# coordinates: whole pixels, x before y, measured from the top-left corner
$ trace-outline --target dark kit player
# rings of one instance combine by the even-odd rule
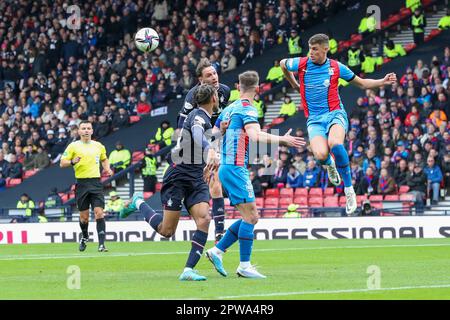
[[[211,124],[214,125],[221,111],[227,106],[230,96],[230,87],[220,83],[217,72],[208,59],[202,59],[197,66],[196,73],[199,83],[188,92],[185,98],[185,103],[178,116],[178,128],[181,129],[185,120],[191,111],[198,107],[198,102],[197,104],[194,98],[194,94],[197,88],[202,84],[207,84],[211,85],[217,89],[219,102],[217,110],[213,112],[211,119]],[[217,170],[215,173],[214,178],[210,180],[209,187],[211,196],[213,200],[212,210],[212,214],[215,224],[215,234],[216,242],[220,240],[224,232],[224,203],[222,187],[217,174]]]
[[[164,215],[156,213],[143,199],[141,194],[136,193],[131,200],[120,213],[120,217],[124,218],[136,210],[140,210],[151,227],[161,235],[165,237],[170,237],[175,233],[180,216],[183,202],[196,224],[197,228],[192,239],[192,245],[185,268],[179,279],[183,281],[197,281],[206,280],[206,277],[199,275],[194,269],[200,258],[207,240],[209,224],[211,219],[209,213],[209,202],[210,198],[208,186],[203,178],[206,163],[204,160],[207,154],[208,163],[216,161],[216,154],[207,139],[205,132],[211,129],[211,116],[219,101],[217,90],[211,85],[203,84],[198,87],[194,96],[199,107],[190,112],[183,125],[178,141],[169,158],[170,166],[164,175],[161,193],[161,199],[164,209]],[[221,126],[222,131],[218,135],[222,133],[225,126]]]

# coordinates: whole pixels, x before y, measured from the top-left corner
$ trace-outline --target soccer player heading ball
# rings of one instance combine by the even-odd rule
[[[286,78],[294,89],[299,90],[304,111],[307,122],[307,126],[310,143],[314,156],[321,165],[327,166],[328,174],[331,182],[336,186],[341,183],[341,175],[344,182],[346,198],[346,213],[351,216],[357,208],[356,194],[352,185],[348,154],[343,144],[348,127],[348,118],[338,92],[338,80],[341,78],[363,89],[371,89],[394,84],[397,80],[395,73],[390,73],[381,79],[363,79],[353,73],[349,68],[337,61],[327,58],[327,53],[329,49],[329,37],[324,34],[316,34],[310,38],[308,42],[310,52],[309,57],[290,58],[281,60],[280,65]],[[295,78],[293,72],[298,72],[298,83]],[[335,158],[330,157],[330,149]]]

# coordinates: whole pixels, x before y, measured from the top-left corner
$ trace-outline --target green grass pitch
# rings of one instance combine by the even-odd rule
[[[180,282],[178,277],[184,266],[190,242],[108,243],[109,253],[97,253],[97,243],[89,243],[86,252],[78,253],[78,244],[4,245],[0,247],[0,299],[222,299],[409,299],[450,299],[450,239],[341,240],[291,240],[255,241],[252,261],[268,279],[256,280],[238,278],[235,273],[239,258],[237,243],[225,254],[224,265],[230,275],[226,278],[220,276],[205,257],[201,259],[196,269],[209,279],[203,282]],[[73,275],[68,272],[70,265],[80,269],[80,289],[68,289],[67,284]]]

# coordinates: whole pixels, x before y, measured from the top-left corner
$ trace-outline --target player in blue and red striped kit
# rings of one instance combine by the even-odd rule
[[[254,236],[253,229],[259,217],[255,201],[255,196],[247,167],[249,162],[249,142],[278,143],[295,147],[305,145],[304,138],[290,136],[290,130],[283,136],[272,135],[262,131],[259,124],[257,110],[250,104],[259,89],[259,75],[254,71],[248,71],[239,75],[239,89],[241,98],[224,109],[214,125],[219,129],[222,122],[227,122],[227,129],[222,142],[222,149],[221,162],[218,174],[223,187],[227,192],[231,205],[236,206],[242,217],[230,226],[223,237],[214,247],[207,251],[206,255],[219,273],[224,276],[228,276],[222,264],[222,255],[234,243],[239,240],[240,250],[240,263],[236,272],[239,276],[249,278],[265,278],[250,262]]]
[[[382,79],[363,79],[353,73],[349,68],[337,61],[327,58],[327,53],[329,49],[329,37],[324,34],[316,34],[309,39],[309,57],[294,58],[281,60],[280,65],[286,78],[294,89],[299,90],[302,104],[307,122],[307,126],[311,147],[315,157],[321,165],[327,166],[328,174],[331,182],[336,186],[341,183],[340,174],[344,182],[344,191],[346,195],[346,213],[351,216],[357,208],[356,195],[352,185],[348,154],[343,144],[348,127],[348,118],[338,92],[338,85],[339,77],[364,89],[371,89],[393,84],[397,81],[395,73],[389,73]],[[295,78],[293,72],[298,73],[298,83]],[[334,157],[330,157],[330,150]]]

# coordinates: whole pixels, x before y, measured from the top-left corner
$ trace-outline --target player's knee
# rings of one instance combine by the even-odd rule
[[[336,146],[338,145],[342,145],[342,142],[338,140],[334,139],[329,139],[328,144],[329,144],[329,148],[331,149]]]
[[[252,213],[249,217],[249,218],[247,222],[254,225],[258,223],[260,217],[258,213],[259,212],[256,212]]]
[[[173,236],[175,232],[175,228],[163,228],[165,229],[161,229],[159,233],[160,233],[160,235],[166,238],[172,237]]]
[[[315,158],[320,161],[322,161],[326,160],[328,156],[328,152],[326,151],[320,151],[315,153]]]
[[[196,222],[198,227],[203,228],[208,228],[211,221],[211,217],[209,214],[198,218]]]

